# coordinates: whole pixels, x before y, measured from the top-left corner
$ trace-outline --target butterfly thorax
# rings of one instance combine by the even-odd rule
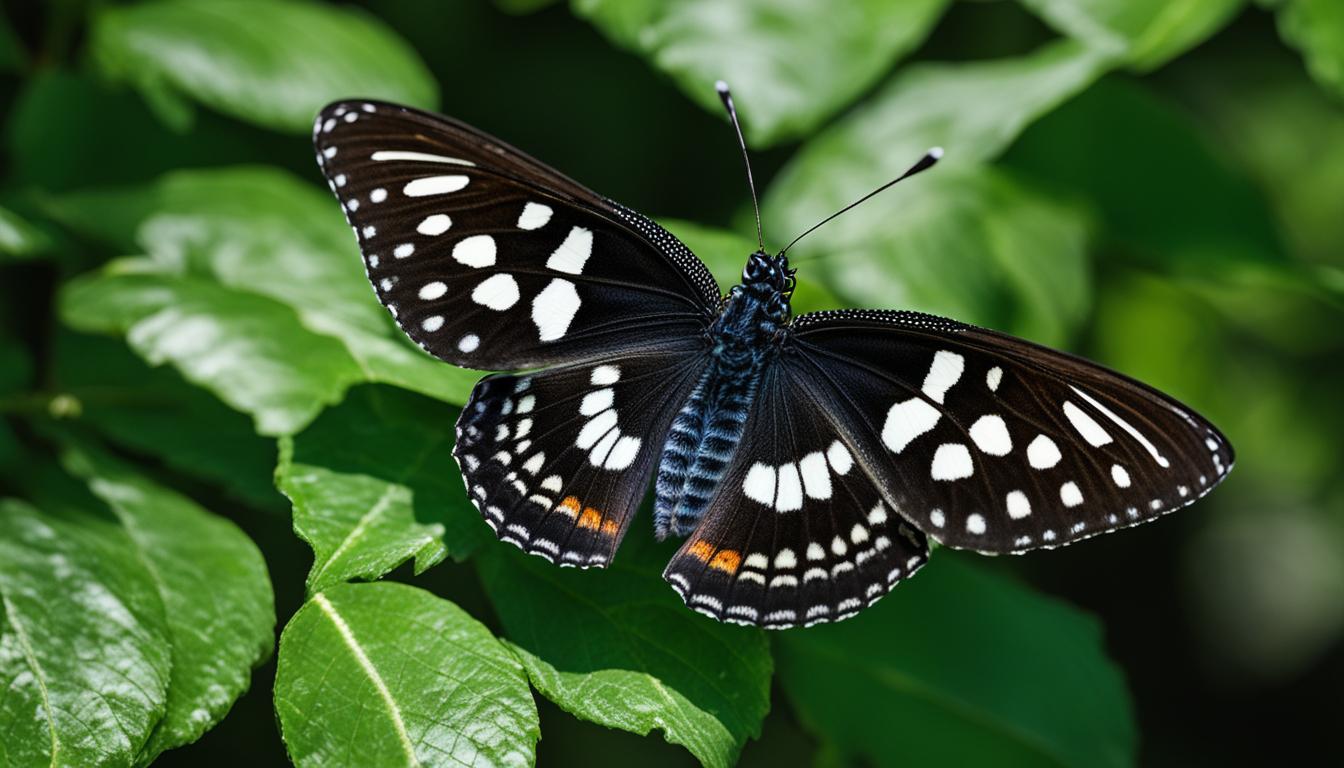
[[[777,354],[789,317],[789,298],[792,276],[783,257],[773,258],[759,252],[751,256],[743,274],[743,283],[730,290],[707,334],[708,364],[692,393],[673,421],[663,452],[656,481],[655,526],[657,537],[689,535],[703,514],[740,441],[761,376]]]

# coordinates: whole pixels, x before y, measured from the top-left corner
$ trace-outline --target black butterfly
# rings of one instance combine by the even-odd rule
[[[947,546],[994,554],[1053,547],[1143,522],[1185,506],[1212,490],[1233,465],[1233,449],[1212,425],[1168,396],[1090,362],[989,330],[911,311],[844,310],[790,316],[793,273],[784,254],[751,253],[740,284],[722,298],[710,272],[682,243],[654,222],[587,189],[521,152],[460,122],[385,102],[345,101],[324,108],[313,129],[318,161],[357,236],[375,292],[409,337],[431,354],[457,366],[520,372],[487,376],[477,385],[459,420],[455,452],[471,499],[500,538],[564,566],[608,565],[656,471],[655,532],[688,537],[664,573],[689,606],[717,619],[776,628],[843,619],[872,603],[926,562],[929,536]],[[934,164],[932,152],[905,176]]]

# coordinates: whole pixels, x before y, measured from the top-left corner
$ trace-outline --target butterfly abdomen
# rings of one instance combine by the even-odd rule
[[[749,282],[734,289],[709,334],[709,365],[695,390],[674,419],[661,459],[655,487],[655,530],[658,537],[689,535],[704,513],[740,441],[760,377],[777,349],[779,333],[788,308],[771,285]]]

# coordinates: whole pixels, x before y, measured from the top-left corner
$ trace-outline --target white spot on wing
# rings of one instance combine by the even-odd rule
[[[417,232],[426,236],[435,236],[440,235],[447,231],[451,225],[451,219],[445,214],[434,214],[428,216],[419,223],[417,227]]]
[[[591,373],[590,378],[591,384],[599,386],[608,386],[617,383],[620,379],[620,372],[619,367],[612,365],[601,365],[594,368]]]
[[[1004,421],[1000,416],[991,414],[980,417],[970,428],[970,436],[981,451],[994,456],[1004,456],[1011,452],[1012,443]]]
[[[536,230],[548,223],[553,213],[552,209],[548,206],[540,203],[528,202],[524,207],[517,221],[517,228],[524,230]]]
[[[548,259],[546,266],[553,270],[575,275],[581,274],[587,260],[592,256],[593,238],[593,231],[577,226],[572,228],[564,240],[556,249]]]
[[[1066,507],[1074,507],[1083,504],[1083,497],[1081,491],[1075,482],[1069,480],[1060,487],[1060,498]]]
[[[422,286],[418,293],[419,298],[423,300],[434,300],[440,298],[445,295],[447,291],[447,287],[445,283],[440,281],[433,281]]]
[[[1014,490],[1007,494],[1006,501],[1007,510],[1009,515],[1012,519],[1021,519],[1031,514],[1031,507],[1028,499],[1022,491],[1018,490]]]
[[[776,491],[776,471],[774,467],[758,462],[749,469],[743,484],[743,493],[749,498],[767,506],[773,505]]]
[[[775,501],[775,509],[781,512],[794,511],[800,509],[802,505],[802,491],[800,479],[796,465],[789,463],[779,467],[777,494]]]
[[[975,535],[979,535],[984,533],[986,529],[986,522],[983,516],[979,514],[973,513],[967,517],[966,524],[966,528],[968,532]]]
[[[1118,464],[1114,464],[1111,469],[1111,473],[1113,480],[1118,487],[1123,488],[1128,488],[1131,484],[1131,479],[1126,469],[1122,466]]]
[[[818,451],[806,455],[799,462],[799,467],[806,495],[811,498],[824,500],[830,498],[832,490],[825,455]]]
[[[574,284],[567,280],[555,278],[533,299],[531,313],[532,319],[538,330],[539,340],[544,342],[557,340],[565,336],[582,303]]]
[[[592,416],[603,411],[612,406],[614,399],[614,391],[610,388],[604,388],[585,394],[580,405],[580,413],[585,416]]]
[[[1063,401],[1063,412],[1078,433],[1093,447],[1099,447],[1112,442],[1111,436],[1089,415],[1070,401]]]
[[[939,418],[939,412],[936,407],[921,398],[916,397],[896,404],[888,410],[882,433],[882,440],[889,450],[899,454],[916,438],[933,429]]]
[[[457,344],[459,351],[466,353],[474,352],[479,346],[480,340],[478,335],[469,333],[461,337]]]
[[[1040,434],[1028,445],[1027,454],[1030,465],[1034,468],[1040,470],[1052,468],[1062,459],[1061,454],[1053,440],[1044,434]]]
[[[615,445],[603,465],[606,470],[623,470],[629,467],[635,459],[642,444],[642,439],[628,435],[623,435]]]
[[[1000,367],[994,366],[987,372],[986,379],[986,385],[991,391],[996,392],[1001,382],[1003,372]]]
[[[520,297],[518,285],[512,275],[505,273],[500,273],[492,276],[483,281],[474,288],[471,295],[472,300],[476,303],[496,311],[504,311],[515,305]]]
[[[580,448],[586,450],[591,448],[609,431],[616,427],[617,417],[615,410],[608,409],[589,420],[580,431],[576,439],[576,445]]]
[[[930,472],[932,479],[946,481],[962,479],[972,476],[974,467],[968,448],[964,445],[959,443],[946,443],[939,446],[934,455]]]
[[[419,197],[450,193],[461,190],[469,184],[469,177],[461,175],[445,175],[419,178],[408,182],[403,188],[403,194],[409,197]]]
[[[935,355],[922,387],[922,391],[931,399],[938,403],[943,403],[947,392],[960,378],[964,369],[964,358],[959,354],[950,351],[940,350]]]
[[[843,476],[852,468],[853,460],[851,455],[847,448],[839,440],[835,440],[827,450],[827,458],[831,467],[837,475]]]
[[[412,151],[380,150],[372,153],[370,159],[374,161],[418,161],[460,165],[472,168],[475,164],[466,160],[439,155]]]
[[[496,263],[496,245],[494,239],[489,235],[475,235],[463,239],[454,246],[452,254],[454,260],[468,267],[481,268],[492,266]]]
[[[1107,407],[1076,387],[1070,386],[1073,390],[1104,415],[1119,426],[1134,439],[1140,443],[1160,466],[1165,468],[1169,466],[1169,461],[1161,455],[1155,445],[1129,423],[1121,418]]]

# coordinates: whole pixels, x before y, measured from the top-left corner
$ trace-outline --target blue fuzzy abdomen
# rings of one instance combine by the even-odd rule
[[[661,456],[655,487],[655,534],[661,539],[669,535],[684,536],[690,533],[703,515],[740,442],[762,373],[773,356],[780,319],[772,310],[768,294],[751,285],[736,287],[710,333],[710,364],[674,420]]]

